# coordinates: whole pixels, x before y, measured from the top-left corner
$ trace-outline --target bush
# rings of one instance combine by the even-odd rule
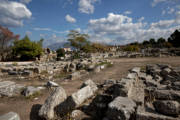
[[[123,50],[125,51],[138,52],[139,50],[139,46],[137,45],[128,45],[124,47]]]
[[[65,56],[65,52],[64,49],[61,48],[56,51],[57,53],[57,57],[64,57]]]
[[[19,59],[25,61],[30,60],[35,60],[36,57],[40,57],[40,54],[41,56],[43,50],[42,49],[42,48],[38,43],[30,41],[31,40],[27,37],[29,36],[24,36],[26,37],[21,40],[16,41],[14,42],[13,51],[13,56],[17,57],[18,56],[21,58]]]

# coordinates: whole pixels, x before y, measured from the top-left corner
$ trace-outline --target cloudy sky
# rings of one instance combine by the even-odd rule
[[[5,26],[9,28],[17,34],[20,34],[22,38],[27,34],[33,40],[38,40],[44,37],[46,45],[52,44],[58,42],[62,42],[66,40],[66,36],[69,30],[77,30],[83,33],[88,33],[91,37],[90,41],[99,42],[113,44],[123,44],[136,41],[140,42],[144,40],[148,40],[150,38],[157,38],[162,37],[166,38],[176,29],[180,29],[180,0],[0,0],[0,25]]]

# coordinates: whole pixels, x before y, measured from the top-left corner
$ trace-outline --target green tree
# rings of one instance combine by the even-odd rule
[[[56,51],[57,53],[57,57],[64,57],[65,56],[65,52],[64,49],[60,48]]]
[[[152,37],[149,41],[149,42],[153,48],[154,46],[155,48],[156,42],[154,38],[153,38]]]
[[[140,49],[138,45],[128,45],[124,47],[123,50],[125,51],[138,52]]]
[[[68,41],[70,42],[71,46],[79,50],[85,50],[85,46],[89,46],[90,44],[89,40],[88,42],[89,36],[86,34],[82,34],[77,31],[73,30],[72,29],[68,35]]]
[[[168,42],[169,42],[175,47],[180,47],[180,31],[179,30],[175,30],[174,33],[173,32],[169,38],[168,37]]]
[[[157,46],[161,48],[165,46],[164,45],[166,41],[165,39],[161,37],[161,39],[160,37],[157,41]]]
[[[41,45],[37,42],[30,41],[29,37],[27,36],[26,36],[21,40],[19,40],[14,42],[13,50],[13,54],[14,56],[18,56],[21,58],[19,59],[24,61],[28,60],[33,60],[37,57],[41,57],[40,56],[42,53],[42,49]]]

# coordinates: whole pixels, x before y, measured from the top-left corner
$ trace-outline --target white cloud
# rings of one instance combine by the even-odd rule
[[[27,4],[31,2],[33,0],[20,0],[21,3]]]
[[[89,20],[89,25],[88,29],[90,30],[94,40],[97,41],[98,38],[102,43],[105,38],[110,38],[107,40],[108,39],[104,40],[109,42],[107,43],[115,43],[124,44],[128,42],[140,41],[138,42],[140,42],[144,40],[147,40],[153,37],[153,38],[158,39],[156,38],[162,37],[167,38],[173,31],[179,27],[180,27],[177,23],[176,20],[160,20],[160,21],[149,24],[145,22],[143,22],[141,21],[145,18],[142,17],[138,22],[133,22],[133,19],[127,16],[121,15],[122,14],[117,14],[109,13],[107,17],[105,18],[95,19]],[[176,14],[179,15],[180,18],[180,12]],[[180,20],[177,16],[177,20]]]
[[[49,28],[43,28],[35,27],[37,28],[33,28],[33,30],[38,31],[53,31]]]
[[[166,10],[163,10],[162,13],[162,15],[165,15],[166,14]]]
[[[94,5],[93,4],[99,0],[79,0],[79,10],[78,8],[79,12],[83,13],[90,14],[94,13]]]
[[[1,0],[0,7],[0,24],[7,27],[14,27],[23,26],[23,20],[26,19],[30,18],[32,15],[31,11],[23,4],[18,2],[3,0]]]
[[[170,14],[174,13],[175,9],[173,8],[169,8],[167,13]]]
[[[31,36],[32,34],[32,32],[30,31],[26,31],[26,35]]]
[[[151,26],[149,27],[154,28],[165,28],[169,27],[175,23],[175,21],[173,20],[160,20],[160,21],[155,23],[151,23]]]
[[[141,22],[146,18],[142,17],[138,19],[138,22]]]
[[[68,14],[68,15],[65,16],[66,21],[70,23],[75,23],[76,21],[76,19],[72,17]]]
[[[178,24],[180,24],[180,11],[179,11],[177,12],[176,13],[176,17],[175,22]]]
[[[153,0],[152,5],[153,7],[157,5],[157,4],[162,2],[166,2],[168,0]]]
[[[153,0],[152,5],[152,7],[155,7],[157,4],[162,3],[174,3],[178,1],[179,0]]]
[[[124,14],[128,15],[133,13],[130,11],[126,11],[125,10]]]

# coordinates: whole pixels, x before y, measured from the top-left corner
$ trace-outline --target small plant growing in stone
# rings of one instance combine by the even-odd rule
[[[33,94],[26,97],[24,97],[28,100],[32,100],[37,97],[41,95],[41,92],[38,91]]]
[[[13,62],[12,64],[13,66],[17,66],[19,64],[17,62]]]

